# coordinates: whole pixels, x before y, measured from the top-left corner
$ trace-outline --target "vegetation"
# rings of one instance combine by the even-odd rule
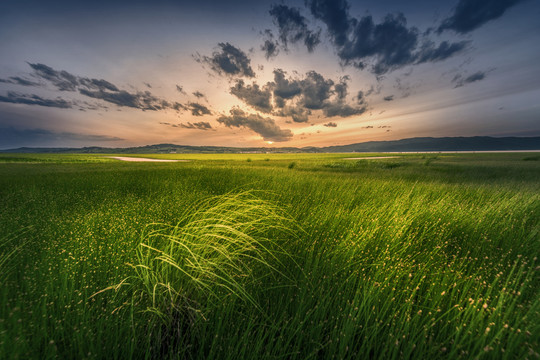
[[[351,154],[169,154],[150,157],[192,160],[178,163],[125,163],[101,155],[3,154],[0,163],[0,358],[20,359],[84,358],[259,359],[295,359],[490,358],[511,359],[538,358],[540,345],[540,279],[538,275],[540,242],[540,163],[534,154],[409,154],[387,159],[346,160]]]

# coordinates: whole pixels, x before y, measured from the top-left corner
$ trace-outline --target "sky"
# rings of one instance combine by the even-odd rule
[[[126,1],[2,0],[0,8],[0,149],[22,147],[77,147],[90,146],[123,147],[164,143],[247,147],[324,146],[428,136],[540,136],[540,0],[467,0],[427,1],[368,0],[362,1],[336,0],[260,1],[182,0]]]

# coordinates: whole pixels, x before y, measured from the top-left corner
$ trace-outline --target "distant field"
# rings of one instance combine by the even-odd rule
[[[347,154],[226,154],[108,155],[0,154],[0,359],[104,358],[253,359],[423,359],[427,358],[536,359],[540,348],[540,155],[536,153],[442,154]],[[118,161],[107,156],[127,156],[191,161],[166,163]],[[345,158],[397,156],[392,158],[349,160]]]

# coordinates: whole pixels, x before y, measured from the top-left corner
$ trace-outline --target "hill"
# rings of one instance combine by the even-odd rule
[[[444,137],[440,138],[426,137],[410,138],[391,141],[375,141],[356,143],[347,145],[323,147],[305,147],[301,148],[293,147],[251,147],[247,148],[215,146],[192,146],[169,144],[161,144],[121,148],[94,147],[72,148],[41,148],[23,147],[15,149],[0,150],[5,153],[106,153],[129,154],[174,153],[294,153],[307,152],[311,153],[324,152],[421,152],[444,151],[483,151],[540,150],[540,137]]]

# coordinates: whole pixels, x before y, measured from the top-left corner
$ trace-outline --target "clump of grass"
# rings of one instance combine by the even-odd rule
[[[247,158],[246,162],[247,161],[248,162],[252,162],[252,159],[251,158]]]
[[[292,162],[290,163],[289,163],[288,167],[289,169],[293,169],[296,165],[296,162]]]
[[[281,266],[280,259],[284,256],[279,241],[291,233],[292,221],[283,215],[279,207],[272,203],[255,197],[252,192],[243,192],[238,194],[229,194],[211,198],[198,204],[196,210],[187,210],[176,225],[152,224],[148,228],[137,251],[137,263],[134,267],[136,274],[134,284],[136,284],[135,297],[145,298],[147,305],[147,310],[157,315],[168,326],[177,326],[173,321],[193,316],[201,311],[203,303],[207,305],[215,301],[222,302],[229,298],[235,298],[258,307],[256,300],[250,295],[246,287],[249,282],[257,280],[253,275],[255,267],[263,267],[266,273],[278,273]]]
[[[523,161],[540,161],[540,155],[535,155],[537,156],[530,156],[523,158]]]

